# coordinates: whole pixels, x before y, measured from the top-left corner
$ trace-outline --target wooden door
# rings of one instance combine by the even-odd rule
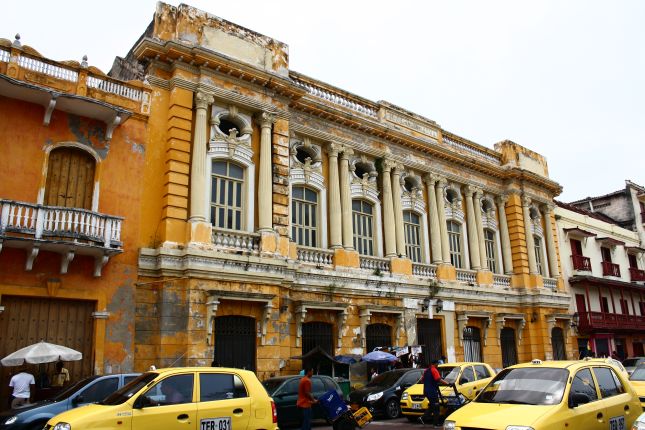
[[[49,155],[44,205],[91,209],[94,185],[95,167],[95,160],[90,154],[77,148],[61,147],[51,151]]]
[[[441,321],[437,319],[417,318],[417,333],[418,343],[422,348],[422,359],[428,364],[435,360],[439,360],[443,354],[442,343],[442,338]]]
[[[81,352],[84,358],[79,361],[65,363],[65,367],[69,370],[72,383],[82,378],[93,374],[94,355],[93,350],[94,320],[91,314],[96,308],[95,302],[71,300],[54,300],[46,298],[35,298],[11,296],[2,296],[2,305],[5,309],[0,315],[0,358],[20,349],[43,340],[47,342],[66,346]],[[8,385],[11,375],[15,368],[0,366],[0,410],[4,409],[9,394]],[[45,378],[38,378],[43,374],[50,375],[54,373],[55,363],[41,365],[28,365],[28,370],[36,377],[37,385],[41,385]],[[46,390],[37,389],[36,398],[46,396]]]
[[[638,268],[636,256],[632,254],[628,254],[629,266],[631,268],[637,269]]]
[[[603,261],[606,262],[612,262],[611,253],[610,249],[606,247],[601,247],[601,252]]]
[[[587,311],[586,306],[585,296],[582,294],[577,294],[575,295],[576,301],[576,310],[580,313],[584,313]]]
[[[572,254],[575,255],[581,256],[583,255],[582,250],[582,245],[580,241],[575,239],[570,239],[571,248],[572,250]]]

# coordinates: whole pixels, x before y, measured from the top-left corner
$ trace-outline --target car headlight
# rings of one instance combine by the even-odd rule
[[[523,426],[511,425],[506,427],[506,430],[534,430],[532,427],[528,426]]]
[[[368,395],[367,399],[366,399],[368,402],[375,401],[379,399],[383,396],[383,392],[380,392],[376,393]]]
[[[19,416],[11,416],[11,417],[7,419],[4,423],[5,425],[9,425],[15,423],[17,421],[18,417]]]
[[[55,424],[52,430],[71,430],[71,425],[68,423],[62,422],[58,422],[60,423]]]
[[[404,392],[401,397],[401,400],[407,400],[409,396],[409,393],[405,392]]]
[[[456,426],[454,421],[451,421],[447,420],[445,421],[444,422],[444,430],[454,430]]]

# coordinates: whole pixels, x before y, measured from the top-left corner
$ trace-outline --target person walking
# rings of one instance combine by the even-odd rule
[[[440,417],[439,394],[439,384],[449,385],[446,381],[442,379],[436,367],[437,361],[436,359],[424,372],[422,379],[424,386],[424,395],[428,401],[428,407],[423,414],[424,415],[417,420],[422,424],[428,423],[432,420],[433,427],[440,427],[439,421]]]
[[[52,378],[51,387],[61,388],[66,385],[70,380],[69,370],[65,368],[62,361],[58,361],[56,365],[56,371]]]
[[[30,403],[31,394],[35,386],[35,380],[33,375],[29,373],[22,367],[19,372],[10,379],[9,387],[13,388],[11,407],[13,409],[25,406]]]
[[[298,390],[298,397],[296,405],[301,411],[302,415],[302,421],[301,430],[311,430],[312,410],[312,405],[318,403],[318,400],[313,397],[312,392],[312,384],[311,377],[313,374],[313,368],[304,369],[305,376],[300,380]]]

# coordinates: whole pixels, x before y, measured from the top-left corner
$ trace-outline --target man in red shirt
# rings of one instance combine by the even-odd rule
[[[431,419],[434,427],[440,427],[439,422],[440,417],[439,394],[439,384],[448,385],[446,381],[442,379],[436,365],[439,361],[435,360],[425,371],[421,379],[424,385],[424,395],[428,400],[428,407],[424,413],[424,415],[417,420],[422,424],[429,423]]]
[[[300,381],[298,391],[297,407],[302,410],[302,423],[301,430],[311,430],[312,409],[312,405],[319,402],[313,396],[311,392],[312,388],[311,376],[313,375],[313,368],[308,368],[303,371],[305,371],[305,376]]]

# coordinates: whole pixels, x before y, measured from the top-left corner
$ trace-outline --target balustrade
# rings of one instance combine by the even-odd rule
[[[78,79],[78,72],[74,70],[54,64],[46,60],[37,59],[23,55],[18,58],[18,65],[23,68],[50,76],[55,78],[77,83]]]
[[[552,278],[543,278],[543,283],[545,288],[547,288],[555,290],[557,287],[557,280]]]
[[[327,265],[329,266],[333,264],[334,251],[332,250],[308,247],[298,246],[297,249],[297,255],[298,261],[305,263],[309,263],[317,265]]]
[[[637,330],[641,330],[645,328],[645,316],[592,311],[587,311],[585,312],[578,312],[579,318],[578,322],[579,330],[584,331],[591,329],[614,329]]]
[[[375,109],[352,100],[340,94],[332,92],[326,89],[292,78],[297,84],[308,91],[312,95],[316,96],[333,103],[366,115],[373,117],[377,117],[377,113]]]
[[[645,271],[637,268],[629,268],[631,281],[636,282],[645,281]]]
[[[495,287],[510,288],[511,284],[511,276],[509,275],[493,274],[493,284]]]
[[[412,271],[413,275],[419,276],[423,277],[436,278],[436,273],[437,269],[436,265],[431,265],[419,263],[412,263]]]
[[[140,89],[129,87],[123,84],[103,78],[92,76],[88,76],[87,81],[87,88],[94,88],[104,92],[118,95],[135,101],[142,101],[142,92]]]
[[[571,255],[574,270],[584,271],[588,271],[590,272],[592,271],[590,259],[581,255],[577,255],[573,254],[575,255]]]
[[[619,265],[611,262],[605,261],[602,262],[603,276],[621,277]]]
[[[458,281],[464,282],[470,284],[476,284],[476,271],[472,270],[462,269],[457,269],[456,272],[456,276]]]
[[[2,49],[0,49],[0,62],[9,62],[10,58],[10,52]]]
[[[390,261],[385,258],[374,257],[364,256],[360,255],[360,268],[365,269],[372,270],[376,272],[390,272]]]
[[[260,242],[260,234],[237,231],[218,229],[214,229],[212,233],[212,242],[219,251],[240,253],[247,254],[255,254],[259,252]]]

